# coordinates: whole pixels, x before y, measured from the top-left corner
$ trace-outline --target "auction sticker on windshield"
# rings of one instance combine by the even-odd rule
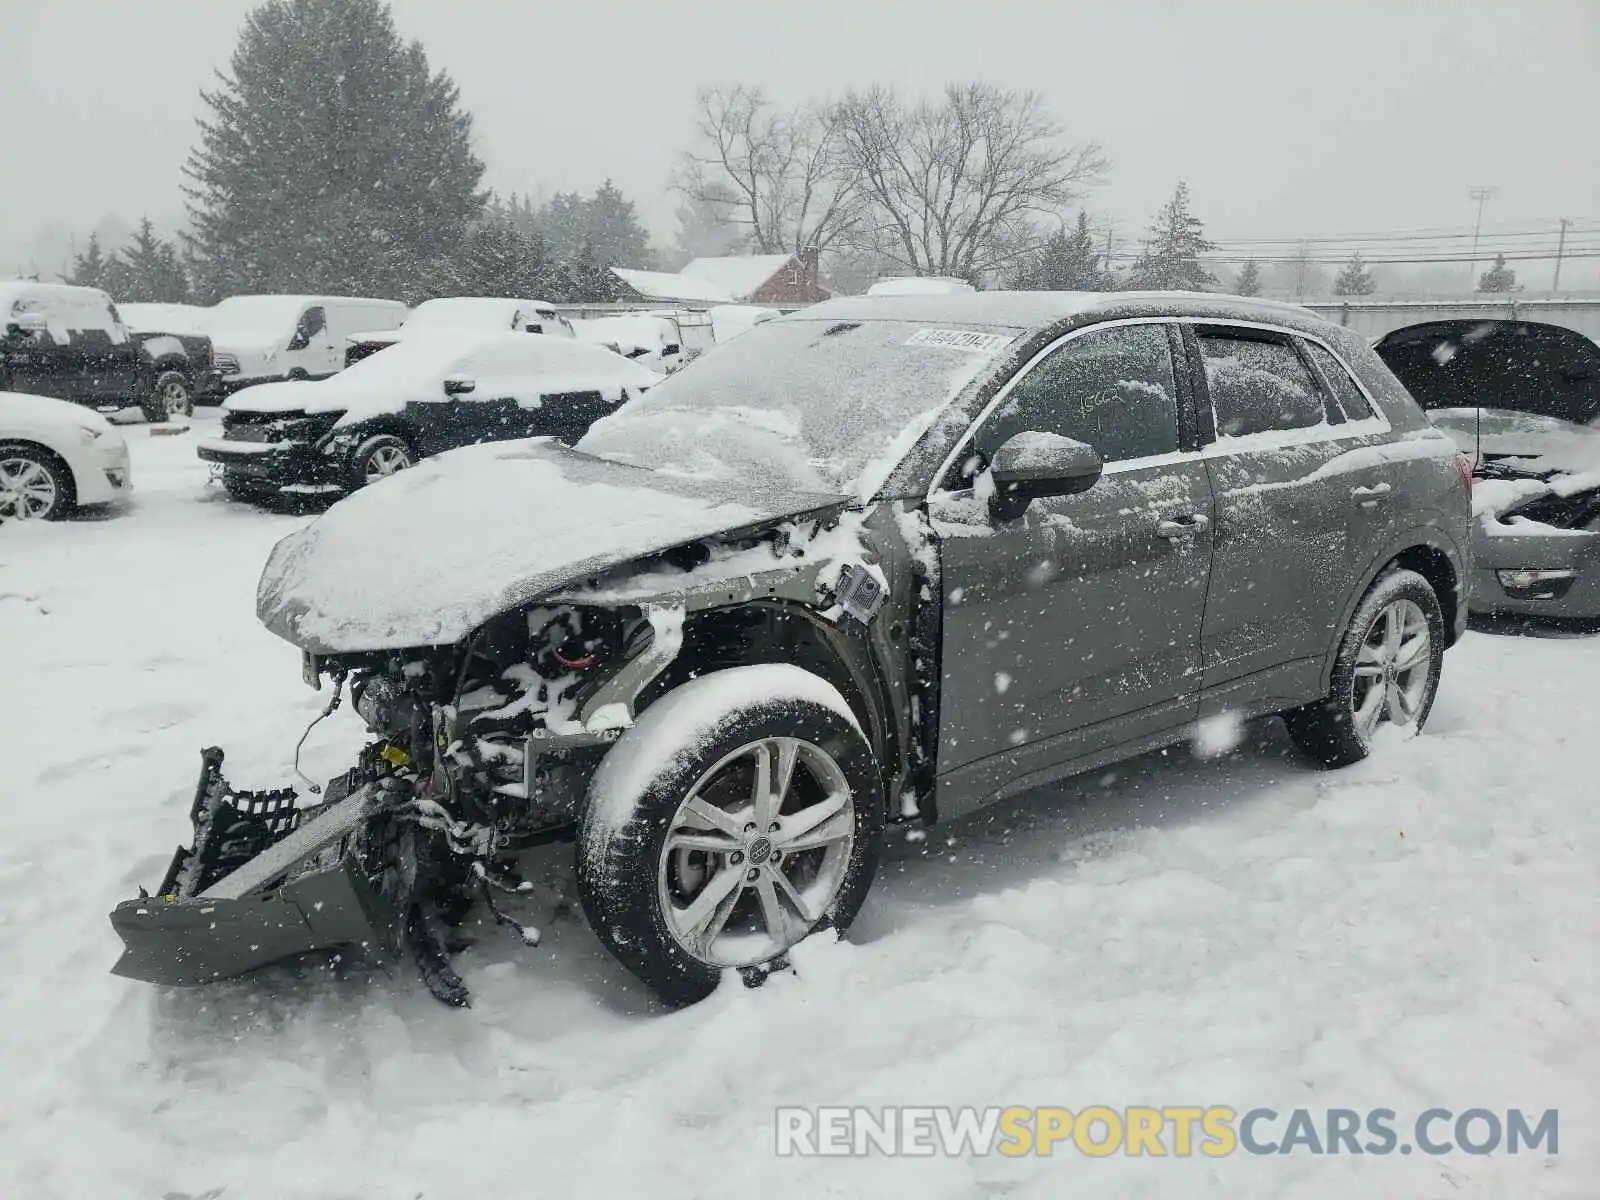
[[[1015,338],[1010,336],[966,330],[924,329],[917,330],[907,341],[905,345],[938,346],[986,354],[993,353],[1010,344]]]

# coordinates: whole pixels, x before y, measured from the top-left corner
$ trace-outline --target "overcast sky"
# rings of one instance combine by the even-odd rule
[[[666,175],[690,133],[695,88],[719,82],[758,82],[785,100],[881,82],[927,92],[952,79],[978,78],[1042,91],[1071,136],[1100,140],[1113,163],[1109,179],[1086,203],[1134,236],[1182,177],[1213,237],[1287,237],[1471,224],[1470,185],[1499,185],[1485,220],[1504,229],[1561,216],[1600,219],[1600,0],[1326,0],[1110,0],[1104,3],[1027,0],[392,0],[398,25],[459,83],[492,185],[503,190],[589,189],[609,175],[633,198],[663,241],[674,228]],[[7,114],[0,185],[0,245],[16,245],[52,221],[86,229],[104,215],[173,217],[180,212],[179,173],[212,71],[225,65],[250,0],[0,0],[0,113]]]

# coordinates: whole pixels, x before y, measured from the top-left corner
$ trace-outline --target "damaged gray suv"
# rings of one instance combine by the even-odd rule
[[[1187,739],[1208,716],[1283,714],[1298,745],[1330,767],[1364,758],[1382,725],[1422,726],[1438,688],[1443,653],[1465,628],[1470,469],[1367,346],[1299,308],[1200,294],[986,294],[835,300],[756,327],[595,426],[574,448],[542,440],[455,451],[353,496],[275,547],[259,585],[258,614],[268,628],[301,649],[307,682],[348,696],[373,737],[354,765],[317,795],[232,789],[217,749],[206,750],[192,808],[194,834],[157,889],[113,911],[127,977],[195,985],[308,951],[350,946],[409,953],[440,1000],[466,1004],[455,928],[476,904],[533,940],[500,897],[528,893],[516,851],[555,838],[575,842],[578,896],[597,936],[624,965],[669,1004],[702,999],[730,967],[758,978],[812,931],[847,927],[868,895],[887,824],[948,820],[1036,785]]]

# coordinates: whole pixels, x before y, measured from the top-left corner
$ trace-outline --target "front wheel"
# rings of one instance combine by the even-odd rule
[[[1376,732],[1383,724],[1420,729],[1425,724],[1436,695],[1442,666],[1445,637],[1444,615],[1433,587],[1419,573],[1404,569],[1391,571],[1377,579],[1357,607],[1336,658],[1328,698],[1285,715],[1291,737],[1303,751],[1324,765],[1338,768],[1367,758]]]
[[[415,457],[409,445],[398,436],[383,434],[368,439],[358,446],[351,459],[349,486],[351,491],[378,481],[414,465]]]
[[[885,812],[876,757],[841,696],[822,679],[791,666],[751,666],[719,671],[683,685],[646,710],[613,747],[594,776],[578,837],[577,883],[587,918],[602,942],[631,972],[670,1005],[692,1004],[710,994],[728,968],[758,971],[781,961],[791,947],[820,928],[847,929],[870,889],[882,843]]]
[[[54,458],[28,445],[0,443],[0,524],[10,520],[53,519],[66,514],[72,507],[71,478]]]

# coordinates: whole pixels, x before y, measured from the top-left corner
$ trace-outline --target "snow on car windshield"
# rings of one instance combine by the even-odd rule
[[[594,425],[577,448],[600,457],[674,473],[721,479],[775,478],[803,490],[862,495],[872,494],[941,409],[1005,349],[1015,330],[993,331],[969,325],[933,332],[903,321],[825,321],[792,318],[766,322],[708,354],[637,401]],[[921,336],[944,331],[952,337]]]

